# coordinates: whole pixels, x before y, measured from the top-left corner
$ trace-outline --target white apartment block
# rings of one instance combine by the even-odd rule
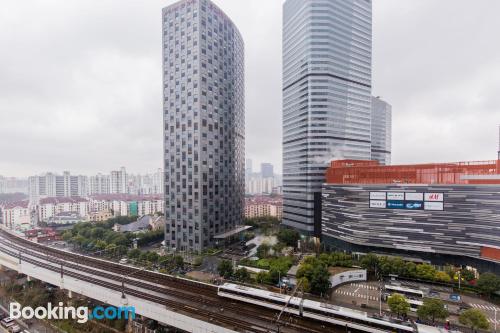
[[[73,197],[69,198],[65,197],[53,197],[49,198],[40,199],[38,206],[38,216],[40,221],[46,221],[50,218],[58,214],[63,213],[70,213],[68,212],[77,213],[79,216],[84,217],[88,215],[89,209],[89,200],[79,197]]]
[[[41,175],[29,177],[28,182],[30,201],[34,204],[38,203],[42,198],[61,197],[70,197],[75,196],[84,197],[88,195],[88,178],[85,176],[71,176],[69,171],[65,171],[62,176],[52,173],[46,173]]]
[[[28,228],[31,224],[31,216],[28,201],[22,201],[18,202],[6,203],[0,204],[0,215],[2,224],[6,227],[10,229]]]
[[[161,195],[143,195],[111,194],[109,195],[100,195],[92,196],[89,201],[89,208],[90,212],[110,211],[115,216],[127,216],[136,215],[140,216],[147,215],[152,215],[159,212],[164,213],[164,201]]]

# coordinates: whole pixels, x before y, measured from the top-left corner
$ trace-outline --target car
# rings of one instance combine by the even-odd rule
[[[461,296],[457,294],[450,294],[449,299],[454,302],[460,302],[461,300]]]
[[[125,264],[128,263],[128,259],[127,258],[124,258],[120,259],[119,263],[121,264]]]
[[[22,329],[21,328],[20,326],[16,324],[16,325],[13,326],[9,328],[9,331],[12,333],[20,333]]]

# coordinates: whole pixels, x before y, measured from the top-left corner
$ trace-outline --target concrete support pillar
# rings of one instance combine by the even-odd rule
[[[30,278],[32,277],[28,275],[27,277],[27,281],[30,282],[34,279]]]
[[[68,298],[71,298],[69,299],[73,298],[73,295],[71,290],[68,290]]]

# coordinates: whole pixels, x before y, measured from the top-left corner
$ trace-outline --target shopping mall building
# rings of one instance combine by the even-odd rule
[[[383,254],[399,254],[407,257],[439,264],[471,265],[483,271],[492,271],[500,274],[500,160],[493,161],[387,166],[383,166],[374,161],[340,160],[332,162],[326,174],[326,182],[323,186],[321,198],[321,236],[324,243],[332,247],[362,253],[373,252]]]

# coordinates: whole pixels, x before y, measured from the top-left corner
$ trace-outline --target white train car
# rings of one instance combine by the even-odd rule
[[[386,320],[382,318],[371,317],[365,312],[300,298],[270,292],[265,290],[248,287],[229,283],[220,286],[218,292],[219,296],[257,305],[281,311],[288,302],[288,304],[284,311],[293,314],[316,320],[330,323],[370,333],[405,332],[415,332],[413,325],[407,322]]]

